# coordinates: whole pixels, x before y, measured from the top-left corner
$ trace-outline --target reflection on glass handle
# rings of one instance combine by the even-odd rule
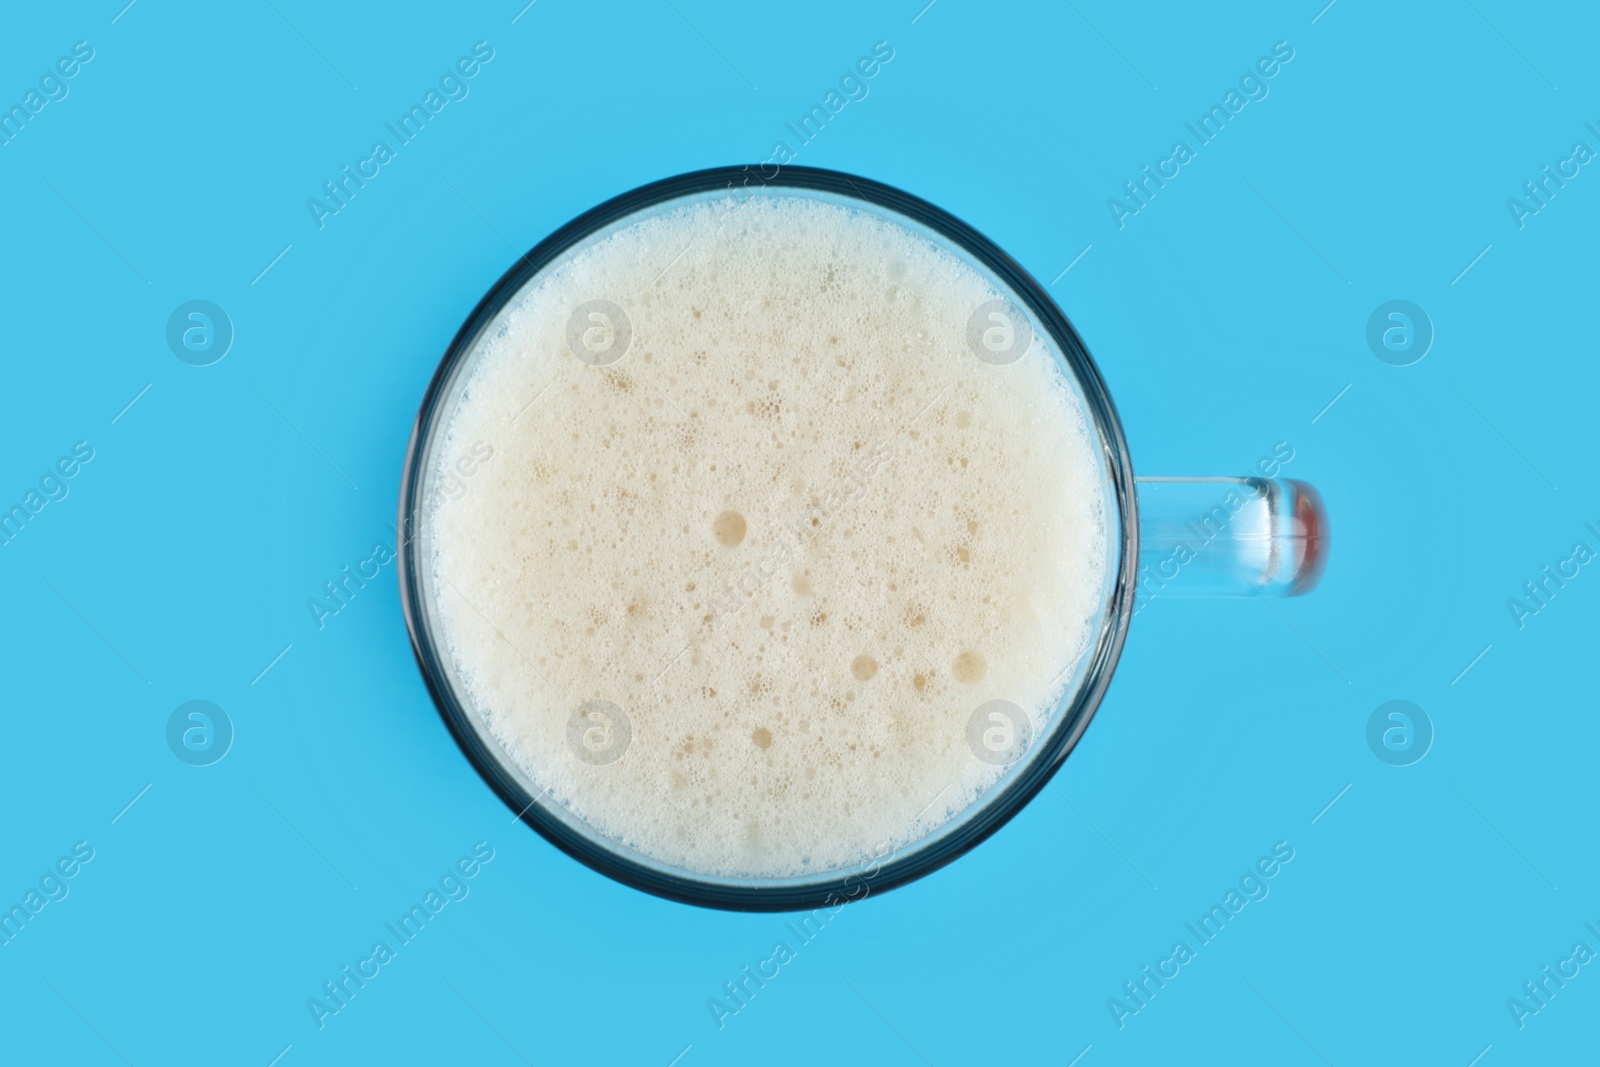
[[[1326,561],[1330,531],[1322,501],[1313,487],[1299,480],[1222,477],[1218,478],[1137,478],[1139,529],[1139,601],[1156,596],[1222,596],[1246,594],[1252,589],[1266,595],[1301,595],[1315,586]]]

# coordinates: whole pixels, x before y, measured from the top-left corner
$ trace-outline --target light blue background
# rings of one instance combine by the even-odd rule
[[[1594,441],[1596,244],[1600,174],[1589,166],[1519,231],[1505,203],[1600,121],[1592,12],[1505,2],[1171,5],[828,2],[784,7],[705,0],[609,5],[486,3],[423,6],[181,3],[113,0],[9,10],[0,44],[0,101],[15,101],[80,38],[96,56],[0,155],[4,416],[0,423],[0,501],[14,503],[75,440],[90,440],[96,457],[0,555],[5,753],[0,903],[16,900],[78,839],[97,855],[0,955],[6,1061],[173,1063],[604,1062],[687,1067],[751,1062],[1140,1064],[1241,1055],[1276,1064],[1542,1064],[1593,1054],[1600,1017],[1600,966],[1588,966],[1519,1031],[1505,1003],[1600,921],[1594,785],[1597,574],[1585,569],[1519,631],[1505,602],[1600,522]],[[1063,773],[1015,821],[970,856],[922,881],[846,909],[720,1032],[705,1002],[785,935],[783,916],[729,915],[657,900],[593,874],[517,824],[459,754],[432,707],[408,648],[391,567],[319,633],[305,605],[324,583],[389,539],[403,452],[423,389],[454,330],[515,255],[582,210],[644,182],[701,166],[757,160],[879,39],[896,57],[797,159],[902,186],[972,222],[1051,287],[1110,381],[1141,473],[1241,473],[1283,440],[1296,450],[1285,474],[1317,483],[1333,516],[1336,544],[1323,586],[1305,600],[1160,600],[1137,619],[1110,695]],[[1297,850],[1270,889],[1120,1031],[1105,1004],[1280,839]],[[305,1004],[479,839],[497,855],[428,929],[319,1032]],[[304,204],[480,38],[496,58],[321,232]],[[1296,56],[1197,159],[1120,231],[1105,204],[1280,39]],[[162,338],[169,312],[194,297],[226,307],[238,334],[222,362],[198,369],[176,360]],[[238,736],[214,767],[186,767],[165,746],[166,717],[191,698],[224,706]],[[1393,297],[1420,303],[1438,332],[1427,358],[1396,369],[1366,348],[1367,315]],[[1422,762],[1395,769],[1367,749],[1366,718],[1393,697],[1421,704],[1438,734]]]

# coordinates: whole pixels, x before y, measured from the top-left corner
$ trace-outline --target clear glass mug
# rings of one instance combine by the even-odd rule
[[[1118,416],[1099,373],[1075,330],[1038,282],[988,239],[952,215],[900,190],[862,178],[822,169],[727,167],[696,172],[652,183],[603,203],[565,225],[524,256],[492,287],[455,336],[428,388],[412,433],[401,484],[399,576],[403,610],[416,658],[440,714],[469,761],[518,817],[563,851],[607,876],[659,896],[703,906],[756,911],[804,910],[854,901],[929,873],[984,841],[1046,785],[1082,736],[1108,687],[1133,616],[1145,597],[1156,595],[1297,595],[1314,587],[1327,556],[1328,526],[1320,498],[1305,482],[1274,478],[1135,478]],[[1105,542],[1110,549],[1099,606],[1097,631],[1053,715],[1008,759],[1003,774],[975,802],[919,839],[895,844],[850,866],[789,878],[754,878],[677,868],[605,836],[552,797],[509,756],[471,703],[443,639],[429,554],[428,506],[447,477],[438,445],[481,340],[498,327],[502,313],[541,272],[596,236],[694,199],[768,195],[811,197],[883,214],[957,255],[984,276],[1050,345],[1071,380],[1098,443],[1097,457],[1107,500]]]

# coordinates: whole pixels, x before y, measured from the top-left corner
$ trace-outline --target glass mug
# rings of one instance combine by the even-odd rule
[[[402,607],[416,658],[440,714],[468,760],[518,817],[563,851],[607,876],[659,896],[703,906],[755,911],[805,910],[852,901],[930,873],[985,840],[1043,788],[1072,751],[1104,696],[1141,597],[1153,595],[1223,595],[1250,590],[1262,595],[1297,595],[1314,586],[1326,559],[1329,529],[1319,497],[1305,482],[1273,478],[1135,478],[1121,426],[1101,376],[1073,327],[1040,285],[992,242],[955,217],[907,193],[866,179],[821,169],[786,166],[769,178],[746,166],[693,172],[650,184],[603,203],[566,224],[524,256],[491,288],[457,333],[427,389],[409,444],[400,493]],[[1088,647],[1052,715],[1005,758],[1004,773],[967,807],[916,840],[886,847],[850,866],[791,877],[740,876],[675,867],[601,833],[530,778],[490,731],[470,699],[444,639],[430,554],[429,502],[445,491],[441,441],[483,339],[494,336],[507,308],[552,265],[616,229],[702,199],[774,196],[814,198],[883,215],[965,261],[1006,298],[1010,313],[1025,316],[1029,328],[1050,341],[1089,424],[1104,497],[1106,567]]]

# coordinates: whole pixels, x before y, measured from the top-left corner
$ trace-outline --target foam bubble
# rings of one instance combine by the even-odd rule
[[[438,455],[454,456],[454,442],[486,441],[495,450],[466,493],[431,516],[428,544],[443,636],[471,704],[521,769],[597,832],[669,864],[712,875],[791,877],[848,866],[917,839],[955,817],[1005,772],[969,745],[974,710],[993,700],[1021,709],[1041,737],[1093,635],[1106,566],[1105,494],[1082,406],[1042,332],[1006,321],[1017,307],[972,267],[905,225],[873,212],[795,195],[695,200],[625,224],[560,258],[533,281],[481,343]]]

